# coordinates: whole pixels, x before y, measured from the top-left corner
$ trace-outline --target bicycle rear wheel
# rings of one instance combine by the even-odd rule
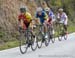
[[[53,28],[50,26],[48,26],[49,38],[49,42],[50,40],[53,44],[55,41],[55,37],[53,32]]]
[[[61,41],[62,41],[62,36],[63,38],[62,34],[63,36],[62,31],[63,33],[62,28],[62,24],[60,22],[58,25],[59,30],[58,33],[58,40]]]
[[[64,34],[64,36],[63,36],[66,41],[68,37],[68,34]]]

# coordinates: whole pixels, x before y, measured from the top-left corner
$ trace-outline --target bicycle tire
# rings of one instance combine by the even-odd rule
[[[45,46],[48,46],[49,44],[49,39],[48,32],[46,33],[44,32],[45,26],[43,24],[41,27],[41,32],[45,33],[41,35],[43,35],[43,41],[45,44]],[[45,38],[45,35],[47,35],[47,38]]]
[[[39,32],[37,36],[37,47],[40,48],[42,47],[43,36],[41,32]],[[40,43],[40,44],[39,45],[39,43]]]
[[[37,48],[37,40],[35,35],[34,37],[31,31],[32,36],[31,34],[31,47],[32,51],[35,51]],[[35,46],[35,47],[34,48],[34,46]]]
[[[63,36],[66,41],[68,37],[68,36],[69,35],[64,33],[64,36]]]
[[[59,31],[58,32],[59,36],[58,34],[58,40],[61,41],[62,41],[62,37],[63,37],[61,33],[62,32],[60,23],[58,24],[59,26],[58,25]]]
[[[28,46],[27,42],[26,38],[27,40],[26,36],[24,36],[23,34],[24,38],[21,38],[22,36],[22,32],[20,36],[20,40],[19,42],[20,44],[19,45],[20,51],[23,55],[24,54],[27,52]],[[25,46],[26,46],[26,47],[25,48]]]
[[[52,34],[53,32],[52,33],[53,30],[50,26],[48,27],[49,31],[48,29],[49,33],[49,42],[50,40],[53,44],[55,41],[54,34]]]

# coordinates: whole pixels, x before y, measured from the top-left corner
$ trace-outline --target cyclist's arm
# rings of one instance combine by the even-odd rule
[[[37,13],[36,12],[35,18],[35,22],[36,24],[40,24],[40,19]]]
[[[18,20],[18,25],[21,29],[22,28],[24,27],[24,23],[22,19],[21,18],[19,22]]]
[[[24,25],[23,20],[22,19],[20,22],[21,24],[22,29]]]
[[[35,18],[34,23],[36,24],[40,24],[40,18]]]
[[[65,21],[69,19],[68,18],[66,14],[67,13],[64,13]]]
[[[19,27],[23,28],[23,24],[24,26],[23,21],[22,19],[23,19],[22,15],[19,15],[18,17],[18,21]]]

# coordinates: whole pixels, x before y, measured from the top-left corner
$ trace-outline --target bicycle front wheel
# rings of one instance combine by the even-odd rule
[[[37,44],[38,48],[41,48],[42,46],[43,36],[41,32],[39,32],[37,36]]]
[[[32,51],[35,51],[37,48],[37,40],[35,35],[31,35],[31,47]]]
[[[21,34],[20,37],[19,43],[21,43],[19,45],[20,51],[22,54],[26,53],[28,48],[27,40],[27,36],[26,38],[25,34]]]

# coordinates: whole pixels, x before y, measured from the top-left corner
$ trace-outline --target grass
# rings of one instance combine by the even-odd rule
[[[0,38],[1,38],[6,34],[4,32],[0,31]]]
[[[0,50],[3,50],[16,47],[19,46],[19,43],[16,39],[15,41],[7,42],[4,44],[0,45]]]

